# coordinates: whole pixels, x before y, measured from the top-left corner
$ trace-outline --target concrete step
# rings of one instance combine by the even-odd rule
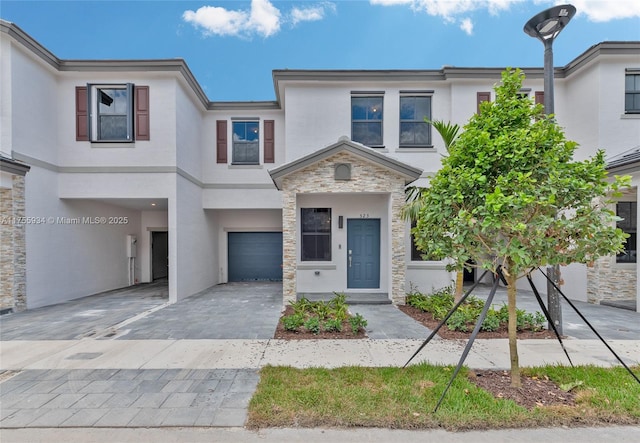
[[[345,293],[347,305],[372,305],[391,304],[392,302],[389,298],[388,293],[350,293]],[[304,297],[311,301],[328,301],[334,298],[337,295],[334,293],[298,293],[297,298],[298,300]]]
[[[636,300],[631,299],[627,300],[603,300],[599,303],[604,306],[608,306],[633,311],[635,312],[637,309],[637,305]]]

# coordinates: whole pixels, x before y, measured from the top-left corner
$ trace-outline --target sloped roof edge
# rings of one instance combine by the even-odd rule
[[[31,167],[24,163],[17,160],[0,155],[0,171],[5,172],[16,175],[23,176],[29,171]]]
[[[610,171],[620,168],[634,166],[640,166],[640,144],[630,149],[618,154],[612,156],[606,159],[606,169]]]
[[[317,162],[343,151],[349,152],[393,171],[405,177],[405,184],[413,182],[421,176],[422,170],[377,152],[373,149],[356,142],[351,141],[348,137],[342,136],[337,142],[319,150],[283,165],[268,171],[271,177],[278,190],[281,190],[281,186],[283,178]]]

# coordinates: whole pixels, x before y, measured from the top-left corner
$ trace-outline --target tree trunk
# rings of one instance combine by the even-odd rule
[[[464,275],[464,271],[458,271],[456,275],[456,285],[454,297],[454,302],[457,303],[462,297],[463,293]]]
[[[507,260],[508,269],[505,277],[508,284],[507,290],[508,300],[508,335],[510,356],[511,372],[511,386],[518,388],[522,386],[521,382],[517,344],[517,316],[516,297],[517,293],[516,284],[516,277],[515,272],[511,272],[513,268],[511,260]]]

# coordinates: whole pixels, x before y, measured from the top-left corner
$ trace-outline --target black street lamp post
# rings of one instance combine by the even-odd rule
[[[554,77],[553,54],[552,44],[555,39],[569,22],[576,12],[574,5],[567,4],[553,7],[539,13],[530,19],[524,26],[524,32],[532,37],[539,39],[544,44],[544,104],[545,114],[549,115],[554,114]],[[559,294],[550,282],[547,287],[547,297],[549,314],[559,334],[563,334],[562,323],[562,314]],[[547,268],[548,275],[558,287],[560,283],[560,272],[559,265]]]

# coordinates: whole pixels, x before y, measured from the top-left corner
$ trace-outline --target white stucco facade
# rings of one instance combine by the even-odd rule
[[[282,233],[284,250],[281,262],[286,297],[299,293],[346,291],[380,292],[399,304],[411,285],[425,292],[449,285],[455,276],[445,270],[445,263],[412,260],[409,224],[398,219],[399,196],[408,184],[427,186],[429,177],[439,169],[446,150],[438,134],[431,128],[430,144],[411,148],[400,144],[401,97],[414,95],[430,98],[430,118],[464,125],[477,109],[479,93],[492,93],[502,68],[453,68],[407,71],[313,71],[277,70],[273,72],[276,100],[259,102],[218,102],[209,100],[183,60],[69,61],[58,58],[14,24],[1,21],[0,46],[0,155],[31,167],[24,179],[26,223],[26,304],[29,309],[154,279],[153,232],[167,232],[169,299],[173,302],[230,279],[230,267],[239,265],[229,245],[230,233]],[[605,42],[586,50],[565,67],[556,69],[555,107],[557,118],[568,138],[579,142],[578,159],[587,158],[602,148],[612,157],[640,145],[640,114],[624,113],[625,73],[640,71],[640,42]],[[125,142],[88,140],[79,135],[83,123],[96,117],[79,114],[78,88],[90,90],[97,85],[131,85],[146,88],[148,133]],[[347,220],[379,219],[379,282],[377,287],[353,288],[348,284]],[[302,261],[301,207],[331,209],[330,259],[325,262]],[[352,96],[381,96],[384,117],[381,122],[381,145],[371,148],[352,143]],[[329,172],[341,161],[357,168],[375,167],[363,182],[355,178],[349,182],[329,176],[309,182],[303,172],[295,182],[275,183],[290,165],[316,173],[323,167]],[[257,157],[249,162],[236,160],[234,124],[251,121],[257,134]],[[587,300],[587,268],[574,264],[563,271],[566,293],[574,299]],[[527,69],[523,92],[532,97],[543,89],[543,68]],[[335,158],[316,157],[330,147],[337,149]],[[10,188],[11,174],[2,172],[2,188]],[[127,113],[137,130],[138,108]],[[128,242],[136,240],[135,257],[129,257]],[[356,156],[347,161],[341,155]]]

